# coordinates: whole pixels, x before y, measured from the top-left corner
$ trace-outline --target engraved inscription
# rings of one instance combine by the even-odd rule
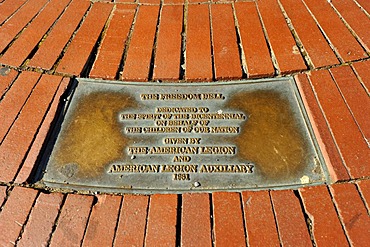
[[[200,101],[199,106],[172,106],[168,105],[152,108],[152,111],[140,112],[122,112],[119,116],[119,120],[125,125],[124,130],[124,134],[128,136],[145,135],[156,135],[158,145],[144,146],[128,146],[126,150],[127,154],[138,159],[144,156],[160,156],[168,162],[177,163],[187,163],[183,165],[159,165],[160,169],[150,169],[151,166],[135,165],[112,165],[108,173],[122,173],[126,172],[137,173],[147,172],[166,173],[170,172],[173,173],[172,179],[176,181],[190,180],[190,173],[244,173],[248,174],[253,173],[253,164],[243,165],[206,164],[192,164],[195,156],[212,155],[235,156],[238,148],[234,145],[212,145],[203,140],[205,136],[220,135],[232,135],[240,133],[240,129],[243,122],[247,121],[247,116],[244,112],[232,111],[227,112],[221,109],[213,112],[207,104],[211,100],[225,101],[226,97],[221,93],[183,94],[179,93],[175,94],[156,94],[140,94],[140,101],[177,101],[175,102],[183,101],[182,105],[189,101]],[[180,137],[181,135],[194,135],[201,134],[203,137]],[[171,134],[179,134],[180,136],[171,136]]]
[[[56,138],[52,137],[45,147],[53,147],[53,150],[47,150],[39,170],[41,182],[50,187],[60,186],[76,190],[136,193],[181,193],[187,191],[239,190],[251,188],[255,189],[285,186],[297,186],[309,183],[319,184],[325,182],[326,171],[293,78],[285,78],[236,82],[192,83],[145,83],[97,81],[86,79],[78,79],[75,87],[61,112],[61,116],[54,133]]]

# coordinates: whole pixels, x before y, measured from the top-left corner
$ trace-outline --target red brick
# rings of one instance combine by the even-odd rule
[[[280,238],[282,246],[310,246],[312,245],[309,233],[305,221],[301,206],[299,201],[292,190],[283,190],[281,191],[271,191],[271,196],[276,218]]]
[[[192,246],[212,246],[211,228],[210,209],[210,199],[209,194],[200,194],[182,194],[182,203],[181,226],[181,246],[185,247]]]
[[[348,246],[347,240],[345,234],[343,230],[330,195],[326,186],[313,186],[309,187],[303,188],[299,190],[302,200],[304,204],[305,210],[310,219],[312,223],[312,229],[316,245],[319,246]]]
[[[50,27],[62,12],[70,0],[51,0],[46,6],[34,20],[30,24],[14,42],[10,47],[0,59],[0,63],[7,64],[15,66],[19,66],[25,61],[27,57],[31,52],[37,45],[41,40],[44,35]]]
[[[61,79],[60,77],[49,75],[43,75],[39,82],[35,87],[25,105],[21,113],[13,125],[0,147],[0,167],[3,172],[0,175],[0,181],[12,181],[18,170],[19,169],[23,159],[33,140],[35,134],[42,121]]]
[[[346,66],[347,67],[342,67],[334,68],[329,71],[331,71],[335,81],[339,88],[357,123],[362,133],[365,135],[366,139],[370,140],[370,122],[368,117],[363,113],[370,112],[370,103],[369,96],[363,89],[361,83],[357,79],[356,75],[355,75],[350,67]]]
[[[41,126],[38,131],[35,139],[32,144],[32,145],[20,170],[15,180],[15,183],[21,183],[26,182],[30,175],[36,163],[37,159],[40,154],[42,146],[45,140],[52,123],[54,119],[57,108],[60,102],[60,98],[65,91],[67,87],[70,80],[69,78],[64,78],[59,86],[49,109],[43,121]]]
[[[334,198],[334,203],[335,203],[345,231],[352,246],[367,246],[370,241],[370,219],[368,213],[362,200],[354,184],[347,183],[345,184],[335,184],[331,186],[331,191]]]
[[[129,45],[126,61],[125,61],[123,70],[122,79],[127,80],[144,81],[148,80],[149,71],[151,63],[152,50],[154,41],[159,10],[159,6],[149,6],[141,5],[139,9],[131,41]]]
[[[274,68],[271,59],[270,54],[265,38],[260,21],[256,7],[255,3],[249,2],[239,2],[235,4],[235,9],[240,31],[241,41],[246,60],[247,66],[248,77],[265,76],[270,76],[274,74]]]
[[[113,7],[113,5],[108,3],[104,3],[96,2],[88,14],[81,27],[72,41],[63,57],[60,62],[57,68],[57,72],[65,73],[75,75],[79,75],[83,71],[84,67],[87,62],[90,55],[103,29]]]
[[[331,7],[330,3],[326,0],[306,0],[305,2],[315,17],[333,45],[340,55],[345,61],[356,60],[367,56],[364,50],[343,23],[335,12]]]
[[[135,2],[135,0],[114,0],[115,3],[122,3]]]
[[[176,230],[177,208],[177,195],[157,195],[159,194],[150,196],[150,201],[149,212],[147,222],[147,228],[145,242],[145,246],[175,246],[176,242]]]
[[[315,22],[301,1],[291,0],[280,0],[297,33],[314,66],[317,67],[321,67],[339,63],[338,60],[320,30],[317,26]]]
[[[164,0],[164,4],[184,4],[184,0]]]
[[[32,210],[23,233],[17,245],[18,246],[46,246],[50,236],[52,229],[60,208],[63,199],[63,195],[59,193],[43,194],[42,192],[39,196]]]
[[[7,91],[10,87],[16,77],[17,77],[18,73],[18,72],[12,69],[5,68],[1,68],[4,72],[0,74],[0,98],[4,97],[3,96]],[[1,107],[1,102],[0,105]],[[0,110],[1,112],[1,108]]]
[[[120,205],[122,198],[121,196],[101,195],[97,195],[98,201],[93,207],[90,218],[87,226],[86,231],[85,237],[83,242],[83,246],[112,246],[113,242],[114,235],[117,222]]]
[[[370,62],[369,60],[367,61],[360,62],[358,63],[354,63],[353,66],[358,74],[359,78],[367,92],[369,95],[370,89]]]
[[[117,5],[110,23],[105,35],[103,42],[99,48],[97,57],[90,73],[90,77],[109,79],[114,79],[117,74],[124,50],[125,43],[127,42],[128,35],[134,18],[135,10],[138,7],[135,5]]]
[[[42,68],[47,69],[51,69],[64,48],[74,31],[77,27],[81,19],[87,10],[91,2],[87,0],[73,0],[64,13],[55,25],[41,45],[35,54],[28,63],[27,66]]]
[[[278,63],[280,69],[282,73],[287,73],[289,72],[303,70],[307,68],[300,53],[295,51],[299,48],[297,48],[296,43],[290,31],[283,15],[276,0],[266,0],[262,1],[258,1],[258,7],[270,42]]]
[[[213,220],[214,224],[213,228],[214,232],[214,240],[216,246],[246,246],[246,240],[243,219],[240,197],[240,193],[219,192],[212,194],[213,200]]]
[[[5,0],[0,6],[0,24],[1,24],[12,14],[23,5],[26,1],[27,0]]]
[[[147,215],[148,208],[149,198],[148,196],[144,196],[124,195],[123,202],[121,208],[121,212],[119,220],[118,227],[116,233],[116,237],[114,242],[114,246],[143,246],[144,242],[145,231]]]
[[[5,186],[0,186],[0,208],[3,203],[6,197],[6,193],[7,187]]]
[[[115,3],[122,3],[135,2],[135,0],[114,0]]]
[[[241,78],[242,74],[241,61],[238,49],[238,44],[236,39],[236,35],[234,19],[233,13],[232,6],[228,4],[221,4],[219,5],[211,5],[212,32],[213,40],[213,49],[215,77],[217,80],[236,78]]]
[[[57,225],[56,229],[51,239],[50,246],[56,246],[54,247],[63,246],[81,246],[81,242],[84,234],[85,229],[90,212],[91,205],[94,197],[89,196],[69,194],[61,210],[60,216]]]
[[[332,181],[345,180],[350,179],[347,169],[342,160],[337,146],[329,129],[327,123],[315,96],[309,81],[306,75],[301,74],[295,77],[298,87],[309,118],[314,132],[322,153]]]
[[[338,90],[328,71],[314,71],[310,77],[312,85],[317,95],[320,104],[323,110],[331,130],[347,167],[351,176],[356,178],[370,175],[370,166],[365,166],[370,159],[370,153],[366,142],[360,132]]]
[[[158,4],[159,5],[160,4],[160,0],[140,0],[138,1],[142,4]]]
[[[182,38],[183,10],[183,6],[179,5],[175,5],[171,6],[163,6],[162,10],[158,36],[157,37],[157,42],[154,71],[153,74],[153,79],[159,79],[170,80],[179,79],[180,69],[181,48]]]
[[[20,74],[20,75],[6,94],[0,103],[0,118],[2,122],[0,126],[0,142],[4,138],[7,132],[15,120],[18,114],[22,108],[33,88],[40,78],[40,74],[32,72],[24,72]]]
[[[48,0],[30,0],[10,19],[1,27],[0,32],[1,39],[0,40],[0,53],[24,27],[39,11],[44,5]]]
[[[363,181],[358,181],[357,184],[361,193],[363,200],[364,198],[365,205],[366,205],[369,212],[370,212],[370,180],[361,180]]]
[[[211,47],[210,27],[209,12],[209,5],[189,5],[188,8],[187,29],[186,40],[186,63],[185,78],[188,80],[210,81],[212,78],[212,70]]]
[[[357,3],[361,5],[361,7],[365,9],[369,14],[370,12],[370,2],[367,0],[356,0]]]
[[[1,231],[0,238],[0,246],[14,246],[17,239],[25,222],[37,195],[37,191],[32,189],[20,187],[15,187],[12,191],[0,214],[0,227]]]
[[[188,3],[193,3],[191,4],[198,3],[209,3],[212,1],[206,0],[188,0]]]
[[[344,19],[349,25],[353,29],[360,39],[361,44],[369,51],[370,49],[370,34],[369,36],[370,24],[369,17],[355,4],[353,0],[332,0],[331,3],[339,12]]]
[[[247,191],[242,193],[242,200],[244,212],[245,221],[247,233],[248,242],[248,246],[279,246],[280,244],[273,212],[269,192],[267,191],[261,191],[255,192],[251,191]]]

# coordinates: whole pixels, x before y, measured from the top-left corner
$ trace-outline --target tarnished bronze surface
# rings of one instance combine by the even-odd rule
[[[325,168],[310,128],[293,79],[284,77],[283,79],[234,82],[186,84],[108,82],[79,79],[76,87],[66,107],[65,115],[56,139],[52,153],[45,155],[42,182],[48,186],[92,191],[150,193],[179,193],[189,191],[236,190],[324,183],[326,176]]]

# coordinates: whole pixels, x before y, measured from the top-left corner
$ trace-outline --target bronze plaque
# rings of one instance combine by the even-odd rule
[[[318,184],[325,182],[327,173],[293,78],[228,82],[200,83],[146,83],[103,81],[84,79],[78,79],[72,93],[67,100],[59,126],[54,133],[55,139],[48,144],[54,148],[46,156],[40,172],[43,176],[40,182],[47,186],[88,191],[150,193],[179,193],[192,191],[241,190]]]

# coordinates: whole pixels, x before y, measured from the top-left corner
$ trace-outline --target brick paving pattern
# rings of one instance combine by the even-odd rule
[[[368,0],[218,0],[126,0],[99,1],[79,0],[2,0],[0,6],[0,246],[143,246],[367,246],[370,242],[370,97],[370,5]],[[168,195],[95,195],[49,192],[35,187],[31,182],[31,175],[57,111],[60,99],[74,76],[131,81],[180,81],[184,82],[276,77],[294,75],[330,174],[331,184],[295,189]]]

